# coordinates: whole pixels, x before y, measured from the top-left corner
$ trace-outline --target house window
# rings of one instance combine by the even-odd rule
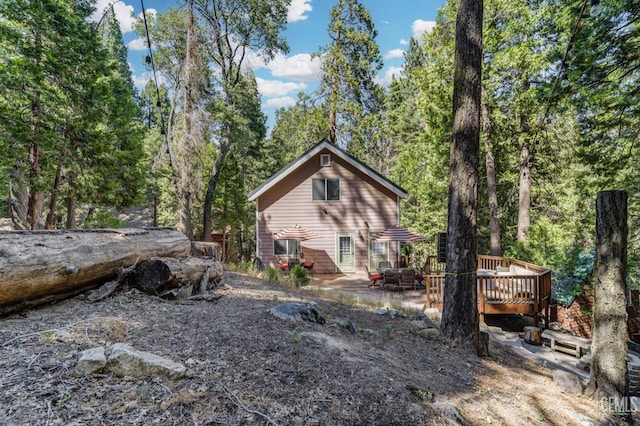
[[[293,256],[300,255],[302,251],[300,242],[295,240],[274,240],[274,255],[282,255]]]
[[[386,255],[386,243],[384,242],[377,242],[373,241],[372,244],[372,250],[374,255]]]
[[[320,201],[336,200],[340,200],[340,179],[312,179],[312,199]]]
[[[331,166],[331,158],[330,154],[321,154],[320,157],[320,163],[321,167],[326,167]]]

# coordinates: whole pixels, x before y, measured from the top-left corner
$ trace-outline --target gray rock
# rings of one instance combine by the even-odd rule
[[[145,376],[150,376],[170,379],[174,380],[184,377],[186,371],[186,367],[170,360],[150,353],[139,351],[129,345],[122,343],[117,343],[111,346],[111,352],[108,358],[107,364],[107,368],[119,376],[132,376],[136,377]]]
[[[393,318],[396,317],[403,317],[403,315],[398,311],[394,309],[381,308],[374,311],[372,312],[375,314],[380,315],[382,316],[387,315]]]
[[[351,320],[347,318],[337,318],[333,321],[339,326],[347,330],[352,333],[356,333],[356,329]]]
[[[426,308],[425,310],[424,308],[424,313],[435,323],[440,323],[441,321],[442,316],[440,311],[436,308]]]
[[[578,395],[582,394],[583,390],[583,387],[581,379],[577,374],[562,370],[554,370],[552,374],[553,379],[555,383],[565,391]]]
[[[271,308],[270,313],[278,318],[286,320],[316,322],[323,325],[326,321],[316,308],[314,303],[284,303]]]
[[[76,368],[81,374],[95,374],[103,372],[107,362],[107,360],[104,347],[91,348],[80,353],[78,362]]]
[[[591,418],[583,414],[576,412],[572,411],[568,411],[567,413],[569,417],[576,421],[576,423],[580,424],[582,426],[597,426],[602,424],[602,423]]]
[[[417,311],[413,316],[413,320],[417,320],[425,322],[426,328],[438,328],[438,325],[433,321],[431,319],[428,315],[423,312]]]
[[[468,423],[458,409],[454,405],[447,403],[437,401],[431,404],[432,408],[444,415],[448,423],[452,425],[467,425]]]
[[[419,334],[427,339],[440,336],[440,332],[438,329],[434,328],[426,328],[419,331]]]

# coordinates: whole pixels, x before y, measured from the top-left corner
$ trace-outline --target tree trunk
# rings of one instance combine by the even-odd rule
[[[490,254],[493,256],[501,256],[501,242],[498,210],[495,162],[492,146],[491,120],[490,115],[489,106],[485,98],[482,107],[482,130],[485,136],[485,157],[488,201],[489,211],[490,245]],[[481,97],[486,98],[486,95],[483,89]]]
[[[198,293],[208,288],[208,283],[219,280],[223,272],[222,264],[212,258],[190,257],[179,258],[161,257],[156,257],[137,264],[133,271],[127,276],[126,280],[130,285],[150,294],[157,295],[162,295],[173,289],[189,284],[193,285],[194,292]],[[205,278],[205,285],[201,286],[203,277]]]
[[[49,211],[47,216],[45,225],[45,229],[54,229],[56,224],[56,219],[55,211],[58,198],[59,190],[60,185],[62,177],[62,166],[59,164],[56,169],[56,173],[53,186],[50,197],[49,207]]]
[[[27,229],[28,225],[27,218],[29,193],[26,185],[25,184],[25,178],[20,167],[20,160],[13,171],[12,169],[9,176],[10,194],[10,217],[11,215],[13,229]]]
[[[523,116],[521,119],[521,138],[523,141],[521,144],[520,167],[519,186],[519,206],[518,213],[517,240],[520,242],[526,242],[530,223],[531,193],[531,166],[532,160],[531,156],[529,139],[530,135],[530,124],[528,118]]]
[[[627,251],[628,226],[627,221],[627,194],[623,191],[605,191],[597,193],[596,206],[596,261],[594,281],[593,335],[592,339],[591,378],[587,388],[598,401],[604,399],[618,407],[624,407],[622,415],[630,419],[630,413],[627,364],[627,322],[626,299]]]
[[[206,242],[211,242],[212,225],[211,210],[219,175],[221,171],[222,164],[231,146],[231,136],[227,135],[222,141],[208,184],[205,196],[203,218],[203,236],[202,240]],[[230,134],[230,131],[227,127],[227,130]]]
[[[106,281],[116,276],[119,268],[123,268],[155,256],[183,256],[189,254],[191,247],[189,240],[181,232],[171,229],[123,229],[119,230],[70,231],[66,230],[40,231],[13,231],[0,234],[0,251],[3,255],[0,259],[0,313],[4,313],[24,302],[33,303],[56,294],[63,294]]]
[[[453,113],[453,131],[450,166],[446,269],[443,314],[442,318],[443,334],[459,346],[482,355],[480,340],[478,311],[476,274],[477,266],[477,201],[479,150],[482,49],[482,20],[483,6],[482,1],[470,0],[458,0],[457,9],[454,78]]]

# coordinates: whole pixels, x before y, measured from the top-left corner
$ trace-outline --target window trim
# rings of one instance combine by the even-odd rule
[[[342,192],[341,187],[341,179],[337,178],[312,178],[312,201],[341,201]],[[332,199],[328,198],[328,185],[329,181],[336,181],[338,186],[337,185],[338,193],[338,198]],[[317,181],[323,181],[324,185],[323,192],[323,198],[315,198],[315,187],[313,183]]]

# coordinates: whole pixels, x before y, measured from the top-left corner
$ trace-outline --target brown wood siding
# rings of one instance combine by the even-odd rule
[[[258,237],[258,254],[265,264],[277,266],[277,259],[273,253],[273,234],[285,228],[296,224],[317,234],[319,238],[302,242],[303,253],[306,258],[315,258],[314,269],[316,273],[332,273],[336,271],[336,259],[335,236],[336,232],[352,232],[355,237],[355,261],[356,271],[363,271],[368,262],[368,233],[380,231],[397,224],[398,207],[396,194],[354,168],[347,162],[332,154],[330,167],[321,167],[319,155],[329,151],[323,151],[302,165],[281,182],[260,196],[257,201],[259,230]],[[312,179],[336,179],[340,179],[341,200],[337,201],[312,201]],[[395,259],[395,245],[390,243],[391,258]]]

